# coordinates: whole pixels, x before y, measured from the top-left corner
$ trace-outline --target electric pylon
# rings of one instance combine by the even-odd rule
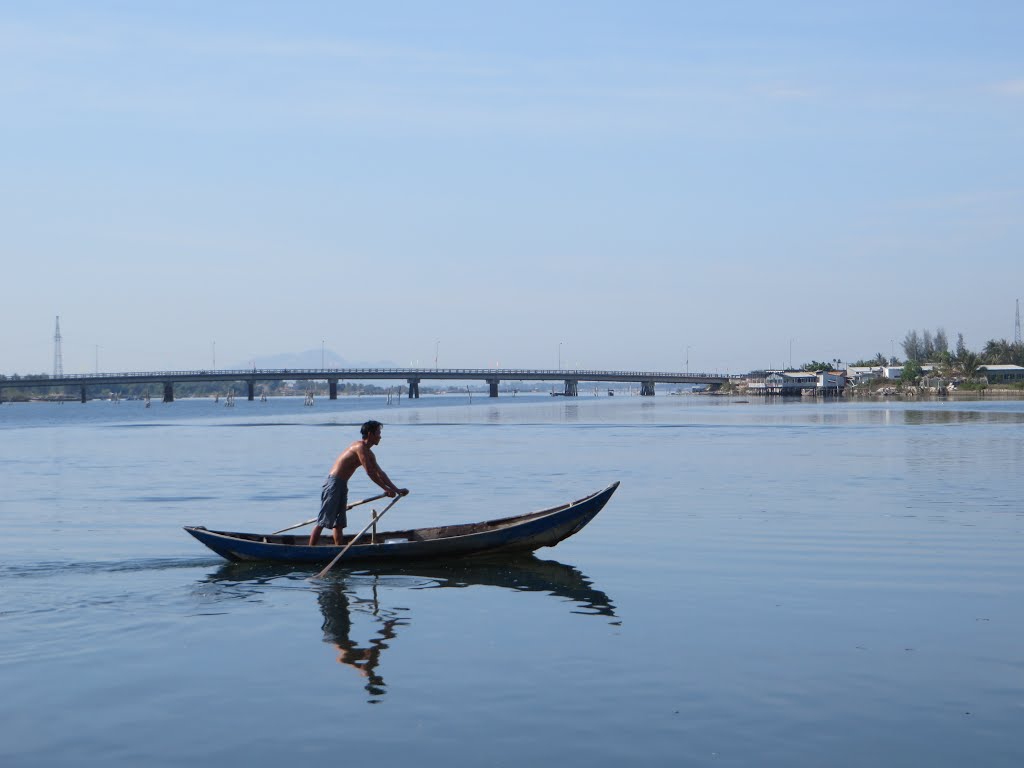
[[[1021,324],[1019,304],[1019,298],[1016,301],[1015,330],[1015,336],[1014,341],[1015,345],[1020,346],[1022,343]]]
[[[59,320],[59,315],[56,318],[56,328],[54,336],[54,365],[53,376],[56,378],[63,377],[62,348],[62,343]]]

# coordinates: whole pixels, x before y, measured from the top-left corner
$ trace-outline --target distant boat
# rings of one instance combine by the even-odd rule
[[[524,553],[555,545],[578,532],[603,508],[620,484],[616,482],[602,490],[572,502],[540,511],[482,522],[378,533],[351,546],[345,556],[344,562],[378,563],[443,559],[500,553]],[[298,563],[324,563],[332,561],[352,539],[352,535],[344,537],[341,547],[326,538],[315,546],[308,546],[308,536],[287,534],[279,535],[216,531],[200,526],[188,526],[183,529],[215,552],[229,560]]]

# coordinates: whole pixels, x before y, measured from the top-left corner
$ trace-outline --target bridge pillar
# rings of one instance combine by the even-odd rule
[[[329,400],[337,400],[338,379],[328,379],[329,389]]]
[[[80,387],[80,399],[82,403],[86,403],[87,401],[86,393],[86,389],[84,385]]]
[[[640,395],[643,396],[655,396],[655,381],[642,381]]]
[[[564,395],[570,397],[574,397],[578,396],[578,382],[573,379],[566,379],[564,383]]]
[[[173,382],[164,382],[163,403],[170,403],[174,401]]]
[[[492,378],[487,380],[489,387],[489,397],[494,398],[498,398],[498,393],[499,379],[495,378]]]
[[[409,391],[408,399],[419,399],[419,387],[420,379],[408,379]]]
[[[254,401],[254,387],[255,383],[254,380],[249,380],[247,383],[247,395],[248,395],[247,399],[250,401]]]

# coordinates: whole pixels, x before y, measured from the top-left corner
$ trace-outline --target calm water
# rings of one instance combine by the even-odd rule
[[[231,409],[203,399],[144,408],[142,403],[0,404],[0,766],[322,765],[348,763],[388,766],[652,765],[807,766],[1018,766],[1024,763],[1024,543],[1024,402],[771,404],[661,395],[654,398],[434,398],[388,406],[382,398],[238,403]],[[527,559],[376,570],[341,570],[324,583],[306,581],[312,570],[228,565],[182,532],[183,524],[267,532],[315,516],[323,474],[367,417],[385,421],[380,464],[413,493],[387,513],[393,528],[471,521],[547,507],[623,481],[608,507],[576,537]],[[376,493],[362,474],[352,482],[352,500]],[[351,512],[354,528],[366,521],[366,507]]]

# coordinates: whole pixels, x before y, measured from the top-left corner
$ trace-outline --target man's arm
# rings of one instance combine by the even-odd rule
[[[397,495],[403,496],[408,494],[408,490],[398,488],[380,467],[376,460],[375,456],[371,450],[367,449],[364,453],[363,460],[363,466],[369,477],[384,490],[389,497],[393,497]]]

